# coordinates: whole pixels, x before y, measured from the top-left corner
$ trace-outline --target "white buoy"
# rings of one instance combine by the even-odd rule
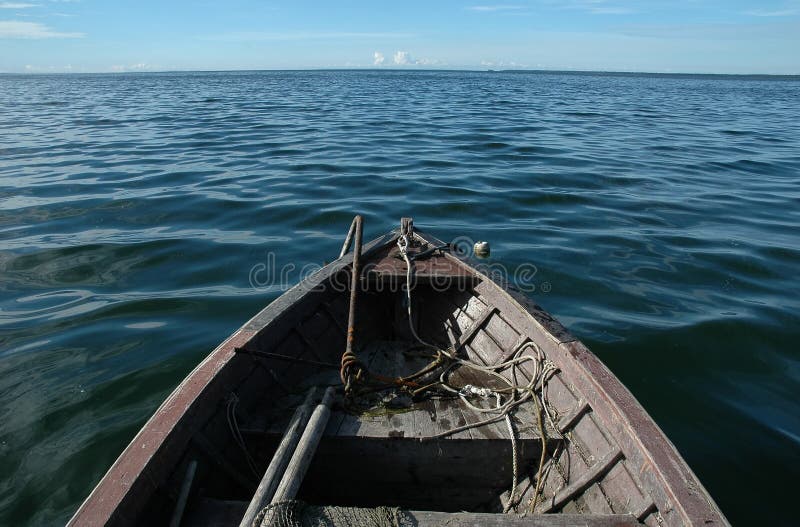
[[[484,241],[479,241],[474,244],[474,254],[479,258],[487,258],[490,254],[490,246],[488,242]]]

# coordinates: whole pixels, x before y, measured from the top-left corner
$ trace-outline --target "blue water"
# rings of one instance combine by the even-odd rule
[[[99,75],[0,76],[0,525],[46,525],[65,522],[158,404],[200,359],[282,289],[282,283],[253,288],[248,278],[254,265],[295,266],[285,283],[297,282],[301,266],[333,260],[354,212],[365,214],[367,236],[377,235],[395,226],[404,214],[443,239],[464,236],[491,241],[493,260],[512,269],[526,263],[536,265],[531,296],[562,321],[610,366],[667,433],[734,524],[797,524],[793,501],[800,476],[800,290],[800,79],[794,78],[463,72],[251,72]]]

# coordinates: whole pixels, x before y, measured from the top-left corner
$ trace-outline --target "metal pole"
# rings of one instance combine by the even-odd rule
[[[363,218],[358,214],[354,219],[353,224],[355,227],[355,243],[352,266],[351,277],[350,303],[349,307],[346,349],[342,357],[340,375],[343,384],[347,394],[352,386],[350,384],[352,372],[350,370],[357,364],[357,359],[353,350],[355,335],[356,313],[356,303],[360,280],[360,259],[362,248]]]

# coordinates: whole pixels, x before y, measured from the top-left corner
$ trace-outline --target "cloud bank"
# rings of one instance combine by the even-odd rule
[[[409,51],[398,50],[393,54],[392,59],[394,65],[401,66],[428,66],[443,65],[443,63],[437,60],[424,58],[420,59],[413,58]]]

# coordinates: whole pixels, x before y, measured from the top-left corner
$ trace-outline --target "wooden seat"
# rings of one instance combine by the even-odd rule
[[[429,511],[403,511],[403,515],[416,527],[438,527],[444,525],[451,527],[565,527],[578,525],[588,527],[632,527],[642,525],[632,515],[610,514],[602,515],[584,514],[530,515],[523,517],[513,514],[467,513],[462,512],[452,513]],[[198,527],[228,527],[237,525],[247,506],[246,502],[205,499],[200,499],[189,515],[184,519],[183,526]]]

